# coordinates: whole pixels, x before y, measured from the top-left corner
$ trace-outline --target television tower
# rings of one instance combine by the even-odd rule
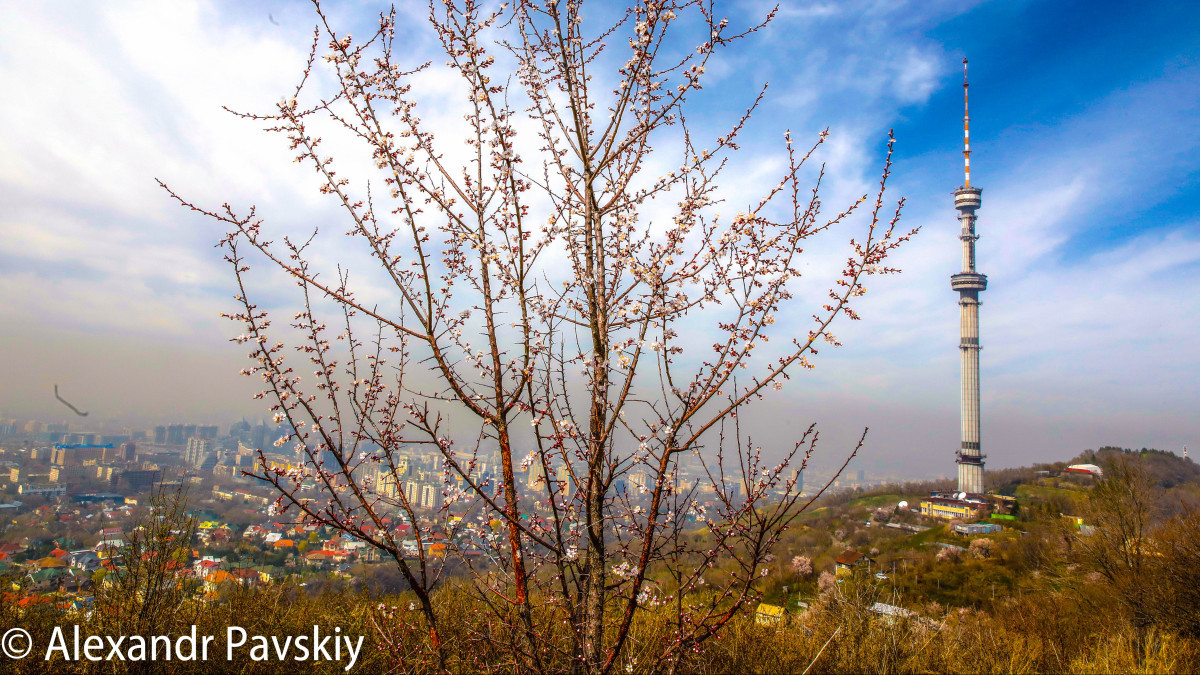
[[[954,201],[961,227],[960,239],[962,243],[962,271],[951,276],[951,288],[959,293],[960,323],[961,394],[960,399],[961,444],[957,454],[958,476],[958,491],[970,494],[982,494],[984,490],[983,480],[984,462],[980,440],[979,329],[979,293],[987,288],[987,277],[976,271],[976,211],[981,205],[981,189],[970,185],[970,165],[967,60],[964,58],[964,185],[954,192]]]

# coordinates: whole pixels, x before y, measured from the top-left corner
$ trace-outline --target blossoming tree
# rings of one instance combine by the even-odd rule
[[[464,83],[465,138],[436,135],[418,113],[420,75],[430,65],[402,66],[395,13],[381,15],[378,31],[364,42],[338,33],[322,11],[302,83],[269,114],[239,114],[287,137],[295,159],[316,170],[322,192],[342,208],[346,234],[368,250],[390,287],[383,297],[356,287],[344,269],[323,267],[318,238],[271,240],[256,210],[206,209],[172,193],[185,206],[206,213],[229,227],[222,244],[237,281],[240,309],[228,316],[245,327],[236,341],[252,346],[253,368],[287,433],[277,441],[301,459],[285,465],[261,449],[255,476],[278,489],[277,508],[360,538],[396,563],[416,596],[412,609],[396,608],[390,620],[423,626],[431,666],[603,673],[630,668],[670,670],[752,602],[774,543],[804,505],[794,482],[818,443],[814,426],[785,448],[762,450],[739,427],[739,414],[807,367],[838,317],[853,320],[865,276],[895,272],[885,260],[912,233],[896,230],[902,200],[884,212],[891,143],[877,192],[826,216],[817,193],[822,169],[805,178],[801,169],[827,135],[802,152],[785,135],[786,164],[746,209],[730,218],[718,216],[718,181],[763,93],[704,150],[689,125],[685,103],[701,87],[710,58],[766,25],[734,29],[705,2],[641,1],[598,30],[583,20],[581,1],[518,2],[486,11],[474,0],[430,3],[428,20],[447,59],[445,74]],[[795,296],[806,240],[841,228],[854,228],[844,265],[824,296],[805,311]],[[448,646],[435,592],[452,560],[487,618],[478,620],[477,647]],[[249,261],[256,256],[282,271],[299,287],[299,308],[282,334],[252,297]],[[324,147],[320,130],[329,125],[352,136],[378,173],[373,182],[350,182]],[[413,446],[437,452],[440,499],[431,510],[403,487]],[[670,630],[639,639],[633,629],[641,612],[670,611]],[[337,90],[313,95],[316,68],[328,68]],[[686,460],[703,479],[681,482],[680,467]],[[413,530],[401,535],[390,519],[399,514]],[[797,317],[810,314],[812,323],[796,337]],[[675,152],[665,164],[651,153],[657,148]],[[677,49],[696,30],[691,50]],[[332,311],[337,330],[320,318]]]

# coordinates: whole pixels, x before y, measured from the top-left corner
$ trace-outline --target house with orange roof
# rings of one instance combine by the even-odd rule
[[[230,573],[233,578],[239,585],[246,586],[253,586],[260,583],[260,573],[250,568],[239,568],[231,571]]]
[[[196,575],[205,578],[210,574],[220,569],[221,564],[220,561],[209,558],[195,561],[192,565]]]
[[[305,560],[308,565],[322,565],[334,562],[333,557],[329,551],[319,550],[310,552],[305,555]]]
[[[236,583],[236,579],[228,572],[224,570],[217,570],[210,573],[205,577],[204,586],[206,594],[215,594],[224,584]]]
[[[251,525],[243,531],[242,537],[246,539],[266,537],[267,535],[272,534],[270,530],[260,525]]]
[[[33,563],[38,570],[54,568],[63,568],[67,567],[67,563],[57,557],[51,555],[37,560]]]
[[[21,613],[36,606],[54,602],[51,598],[45,596],[34,594],[30,594],[22,596],[15,603]]]

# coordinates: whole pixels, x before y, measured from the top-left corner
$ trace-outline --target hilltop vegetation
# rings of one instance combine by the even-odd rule
[[[756,589],[763,601],[786,609],[780,621],[762,624],[751,611],[737,618],[727,630],[673,666],[677,672],[861,672],[1195,672],[1200,663],[1200,468],[1168,453],[1105,448],[1076,458],[1105,467],[1103,480],[1060,474],[1064,464],[1001,471],[988,478],[999,491],[1019,497],[1019,507],[1000,532],[968,536],[896,505],[905,500],[915,507],[928,485],[894,486],[874,492],[834,494],[800,515],[776,549],[778,553]],[[127,630],[131,614],[158,633],[185,633],[194,623],[202,634],[220,635],[231,623],[265,634],[303,634],[316,624],[367,637],[355,672],[433,672],[434,657],[420,616],[405,593],[380,595],[343,586],[315,590],[288,584],[243,587],[232,583],[205,596],[158,592],[126,578],[126,585],[101,585],[93,612],[73,614],[50,601],[20,604],[11,596],[0,607],[0,629],[23,626],[44,646],[54,625],[78,623],[93,634]],[[438,590],[435,605],[449,631],[453,672],[507,672],[514,660],[498,637],[506,628],[491,621],[465,578]],[[668,569],[653,575],[621,672],[649,672],[654,646],[672,630],[681,610]],[[86,664],[32,661],[15,662],[14,672],[123,672],[138,664]],[[566,671],[570,665],[554,648],[564,636],[542,635],[550,671]],[[866,557],[841,576],[834,574],[835,560],[850,548]],[[339,673],[345,663],[289,663],[290,670]],[[244,660],[235,665],[243,672],[276,672],[278,662]],[[705,575],[716,588],[734,561],[725,558]],[[172,662],[165,672],[200,672],[214,664]]]

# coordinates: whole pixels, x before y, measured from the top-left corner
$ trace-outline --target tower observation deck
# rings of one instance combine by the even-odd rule
[[[964,58],[964,185],[954,192],[954,201],[961,227],[959,238],[962,242],[962,271],[951,276],[951,288],[959,294],[960,318],[960,345],[961,394],[960,399],[961,443],[957,453],[958,491],[970,494],[982,494],[984,490],[983,480],[984,462],[980,436],[979,319],[979,293],[987,289],[987,277],[976,270],[976,211],[981,205],[981,189],[970,185],[970,169],[967,62]]]

